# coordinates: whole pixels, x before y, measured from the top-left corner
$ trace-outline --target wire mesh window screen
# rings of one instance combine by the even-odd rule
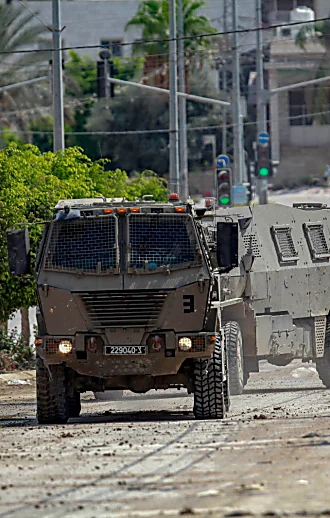
[[[313,259],[322,259],[330,257],[330,253],[326,238],[324,232],[324,228],[322,223],[316,222],[318,223],[308,223],[304,224],[305,233],[311,254]]]
[[[128,270],[138,270],[145,273],[166,267],[175,268],[200,265],[202,259],[195,232],[190,215],[170,214],[155,214],[151,215],[139,214],[131,215],[128,217],[129,225],[129,252]]]
[[[280,261],[298,261],[298,253],[295,247],[291,232],[291,227],[287,226],[273,226],[272,231],[277,251]]]
[[[76,271],[82,271],[88,274],[97,274],[116,273],[118,264],[117,229],[117,221],[115,216],[105,216],[103,217],[83,219],[65,222],[57,222],[52,225],[52,230],[45,261],[45,270]]]

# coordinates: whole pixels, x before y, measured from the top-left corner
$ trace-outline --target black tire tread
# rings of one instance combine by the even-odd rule
[[[330,320],[328,316],[326,327],[325,339],[324,352],[324,357],[316,359],[316,369],[320,379],[325,387],[329,389],[330,387]]]
[[[228,396],[228,387],[226,387],[228,380],[227,375],[223,376],[223,356],[220,335],[217,339],[215,349],[211,360],[200,359],[202,360],[196,360],[194,368],[194,414],[197,419],[223,419],[226,414],[226,410],[229,409],[229,398],[226,400],[226,393]]]
[[[37,397],[37,419],[40,424],[55,424],[66,423],[69,417],[68,413],[65,382],[65,367],[61,365],[52,365],[47,368],[41,358],[37,355],[36,364],[36,375]]]
[[[229,364],[228,368],[229,372],[229,387],[231,395],[241,395],[248,378],[244,376],[244,372],[240,372],[237,359],[237,354],[238,338],[241,333],[239,324],[235,321],[231,321],[226,323],[224,327],[225,337],[228,354],[228,358]],[[243,351],[241,351],[242,359],[242,365],[243,371]]]

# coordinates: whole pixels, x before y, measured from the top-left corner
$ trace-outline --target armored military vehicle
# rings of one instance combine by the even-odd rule
[[[36,341],[37,359],[37,414],[40,423],[63,423],[80,413],[80,393],[90,390],[96,392],[127,389],[141,394],[149,390],[185,387],[194,395],[194,413],[197,418],[222,418],[229,407],[227,358],[221,323],[219,265],[227,271],[237,264],[237,253],[221,250],[210,251],[199,217],[191,203],[184,204],[173,194],[167,203],[156,203],[149,195],[140,201],[129,202],[124,199],[88,199],[60,201],[55,208],[52,220],[46,223],[36,262],[36,279],[39,310],[38,319],[39,335]],[[21,275],[29,272],[29,253],[28,232],[26,228],[7,232],[10,273]]]
[[[205,213],[202,224],[210,242],[219,239],[217,245],[219,249],[226,238],[217,228],[225,223],[237,229],[237,238],[231,245],[238,248],[238,266],[229,270],[221,269],[221,301],[232,301],[222,310],[222,322],[235,321],[227,332],[227,343],[230,363],[229,374],[232,395],[241,393],[250,373],[259,371],[259,360],[266,359],[269,363],[280,366],[289,364],[294,358],[300,358],[305,362],[314,361],[321,380],[330,389],[330,300],[329,296],[330,278],[330,209],[320,204],[298,204],[292,207],[277,205],[235,208]],[[231,341],[236,338],[235,353],[231,353]]]

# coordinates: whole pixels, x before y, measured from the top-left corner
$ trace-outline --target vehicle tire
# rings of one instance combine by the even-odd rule
[[[230,409],[230,396],[229,379],[228,362],[229,364],[228,357],[228,351],[225,343],[224,342],[225,352],[224,356],[225,360],[225,371],[226,379],[224,383],[224,398],[226,410],[227,413]]]
[[[232,321],[225,324],[224,328],[226,345],[227,346],[229,367],[228,366],[229,374],[229,383],[230,395],[238,395],[242,394],[247,380],[244,376],[243,357],[243,347],[241,331],[237,322]]]
[[[69,417],[79,417],[81,410],[80,394],[78,391],[74,391],[74,392],[73,396],[67,396],[67,404]]]
[[[268,357],[267,360],[269,364],[276,366],[283,367],[288,365],[292,362],[294,358],[289,358],[278,356],[274,356],[276,357]]]
[[[244,388],[248,382],[248,381],[250,377],[250,372],[248,372],[244,367],[243,376],[244,379],[243,380]]]
[[[330,321],[328,318],[326,325],[325,341],[324,348],[324,354],[322,358],[316,358],[316,368],[320,379],[326,388],[330,388]]]
[[[42,359],[37,355],[36,362],[36,377],[37,399],[37,419],[40,424],[55,424],[66,423],[69,417],[68,412],[66,392],[65,369],[65,365],[54,365],[46,367]]]
[[[218,335],[213,355],[210,360],[197,360],[194,365],[194,414],[196,419],[220,419],[224,418],[229,407],[229,399],[228,376],[226,370],[226,350],[225,343],[222,344],[220,335]]]
[[[122,399],[123,398],[124,390],[109,390],[111,391],[98,392],[94,392],[94,395],[96,400],[105,401],[118,401]]]

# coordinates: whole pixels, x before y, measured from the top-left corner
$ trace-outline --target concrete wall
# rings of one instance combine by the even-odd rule
[[[282,144],[281,149],[281,162],[276,177],[271,180],[276,185],[287,185],[287,182],[292,182],[315,177],[322,177],[325,170],[326,164],[330,163],[330,146],[306,147]]]
[[[330,4],[329,0],[314,0],[315,6],[316,16],[319,18],[325,17],[329,16],[330,10]]]
[[[291,145],[296,146],[311,147],[315,147],[330,146],[330,125],[322,125],[315,123],[313,126],[290,126],[290,136],[289,140]]]

